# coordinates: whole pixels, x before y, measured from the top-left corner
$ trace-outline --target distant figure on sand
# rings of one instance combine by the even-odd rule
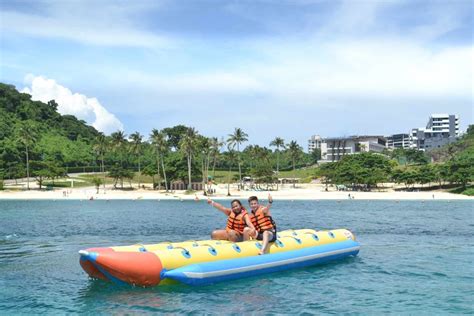
[[[250,229],[256,230],[252,223],[246,211],[239,200],[233,200],[231,203],[231,208],[227,208],[220,204],[209,199],[207,203],[216,208],[228,216],[227,224],[226,229],[212,231],[211,238],[215,240],[227,240],[231,241],[236,242],[244,241],[249,239],[248,234],[244,234],[244,229],[247,229],[246,232]]]

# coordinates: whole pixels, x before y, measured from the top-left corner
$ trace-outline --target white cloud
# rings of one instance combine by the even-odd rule
[[[111,4],[102,6],[95,6],[90,2],[88,6],[82,2],[71,1],[49,2],[43,3],[43,15],[9,11],[3,11],[1,17],[0,30],[5,34],[22,34],[42,38],[57,38],[69,40],[81,43],[102,46],[122,46],[156,48],[171,47],[171,41],[163,36],[138,28],[132,21],[130,16],[142,11],[146,12],[151,6],[130,5],[123,7]]]
[[[21,91],[32,95],[32,99],[47,102],[54,99],[58,104],[58,111],[62,114],[68,114],[73,115],[80,119],[84,120],[98,130],[107,134],[117,130],[123,130],[123,124],[111,113],[104,108],[96,98],[89,98],[82,94],[76,93],[72,93],[71,90],[59,84],[54,80],[28,74],[25,78],[25,83],[32,86],[26,87]]]

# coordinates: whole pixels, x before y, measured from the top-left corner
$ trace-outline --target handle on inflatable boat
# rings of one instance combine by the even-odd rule
[[[207,243],[204,244],[200,244],[200,246],[207,246],[209,247],[208,250],[213,256],[216,256],[217,254],[217,252],[215,248],[213,248],[215,247]]]
[[[145,244],[137,244],[138,247],[139,245],[139,251],[142,252],[148,252],[148,251],[144,245]]]
[[[313,239],[316,239],[314,240],[319,241],[319,238],[316,233],[309,232],[305,232],[304,234],[308,234],[312,235]]]
[[[191,254],[188,249],[180,246],[171,248],[172,249],[182,249],[182,250],[181,254],[186,258],[190,258],[191,256]]]
[[[232,244],[232,248],[237,252],[239,253],[241,252],[241,248],[240,247],[237,243],[233,242]]]
[[[302,243],[301,239],[298,238],[294,236],[285,236],[288,237],[295,239],[295,240],[298,244],[302,244]]]
[[[292,232],[292,236],[296,236],[299,234],[297,233],[292,229],[288,230],[291,232]]]

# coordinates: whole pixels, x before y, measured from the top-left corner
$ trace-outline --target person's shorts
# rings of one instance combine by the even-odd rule
[[[273,236],[271,240],[269,240],[269,242],[273,242],[276,241],[277,237],[277,233],[276,229],[270,229],[272,230],[267,230],[271,232]],[[259,232],[256,239],[259,240],[263,240],[263,232]]]

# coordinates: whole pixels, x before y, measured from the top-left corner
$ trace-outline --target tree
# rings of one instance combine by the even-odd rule
[[[126,138],[126,134],[122,131],[118,131],[111,134],[111,144],[114,151],[120,158],[120,164],[122,168],[123,166],[123,153],[126,142],[127,144]]]
[[[235,161],[237,158],[237,156],[233,147],[234,146],[228,146],[226,156],[228,163],[229,167],[227,185],[228,191],[227,195],[231,197],[230,190],[231,174],[232,170],[232,166]]]
[[[164,155],[169,151],[168,143],[166,138],[166,134],[157,130],[158,129],[153,129],[151,135],[150,134],[151,141],[154,147],[157,157],[157,172],[160,184],[160,161],[161,163],[164,179],[166,192],[168,192],[167,176],[165,168],[164,159]]]
[[[142,145],[143,136],[138,132],[134,133],[130,135],[132,141],[131,144],[131,152],[137,156],[138,160],[138,188],[140,188],[141,166]]]
[[[211,139],[208,138],[203,136],[199,136],[197,140],[197,146],[199,150],[201,157],[201,163],[202,181],[203,185],[204,195],[207,195],[206,190],[207,192],[206,187],[209,177],[209,173],[210,157],[213,149]]]
[[[319,160],[321,160],[321,149],[319,148],[314,148],[311,152],[311,156],[313,163],[318,163]]]
[[[225,142],[224,143],[223,138],[220,142],[217,137],[213,137],[212,139],[211,137],[211,145],[212,149],[211,153],[213,161],[213,178],[215,178],[215,169],[216,163],[219,157],[219,156],[222,146],[224,146]]]
[[[100,186],[103,182],[103,180],[102,179],[98,177],[93,177],[95,178],[91,178],[93,179],[91,180],[94,185],[95,185],[96,189],[96,193],[99,194],[99,190]]]
[[[126,179],[132,179],[133,177],[133,172],[124,168],[121,165],[117,164],[110,168],[109,173],[109,177],[113,178],[114,180],[114,187],[116,190],[118,181],[120,181],[121,185],[121,189],[123,189],[123,180]]]
[[[28,121],[27,121],[20,125],[18,132],[19,141],[25,146],[26,161],[27,183],[27,189],[29,190],[30,189],[29,184],[30,173],[29,162],[29,151],[32,145],[37,139],[36,129],[35,126],[34,122]]]
[[[179,125],[172,127],[168,128],[164,128],[162,131],[166,136],[168,144],[168,147],[172,148],[175,152],[176,151],[180,148],[179,144],[183,136],[187,133],[188,129],[189,128],[183,125]]]
[[[103,174],[103,179],[102,184],[103,182],[103,187],[105,190],[105,178],[106,176],[105,171],[104,156],[107,150],[108,146],[108,142],[106,136],[102,133],[100,133],[95,139],[95,143],[93,147],[93,148],[98,156],[100,157],[101,161],[101,171]]]
[[[255,163],[255,167],[252,168],[250,172],[255,179],[255,183],[272,183],[276,180],[270,158],[271,151],[266,148],[263,148],[257,145],[253,147],[254,157]]]
[[[321,165],[316,171],[316,176],[321,177],[323,178],[323,182],[326,186],[325,190],[328,191],[328,186],[335,178],[335,172],[336,164],[338,163],[329,162]]]
[[[240,145],[248,140],[248,134],[247,134],[240,128],[235,128],[234,133],[228,135],[229,137],[227,141],[229,145],[233,147],[236,146],[237,148],[238,161],[239,173],[239,177],[240,187],[242,184],[241,168],[240,153]]]
[[[461,155],[455,158],[448,162],[449,178],[450,181],[456,183],[461,184],[462,188],[466,189],[467,184],[474,181],[474,152],[466,152]]]
[[[436,176],[435,170],[432,165],[422,165],[418,170],[418,180],[417,182],[423,185],[423,184],[430,183],[436,181],[437,177]]]
[[[187,159],[188,175],[188,188],[187,186],[188,191],[192,191],[192,179],[191,175],[192,165],[192,158],[197,146],[197,133],[195,129],[193,128],[188,128],[185,135],[181,138],[179,145],[180,150],[185,154]]]
[[[296,167],[296,163],[300,158],[302,154],[302,147],[298,145],[296,141],[291,141],[287,146],[289,154],[291,158],[293,169],[293,176],[294,180],[293,183],[293,187],[296,187],[295,180],[296,182],[296,173],[295,175]]]
[[[279,172],[280,154],[280,148],[285,149],[285,146],[284,139],[279,137],[276,137],[272,142],[271,140],[270,146],[275,147],[276,147],[277,159],[277,175]]]

